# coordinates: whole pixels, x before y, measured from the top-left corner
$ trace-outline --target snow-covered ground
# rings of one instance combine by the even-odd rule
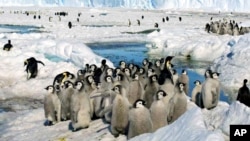
[[[29,25],[38,26],[42,32],[26,33],[13,33],[12,29],[9,30],[0,28],[0,46],[3,46],[10,38],[14,47],[9,53],[0,49],[0,100],[19,97],[24,98],[43,99],[46,92],[44,88],[52,83],[53,79],[57,74],[65,71],[69,71],[75,73],[80,69],[84,67],[86,63],[100,65],[100,61],[104,58],[95,54],[85,43],[122,41],[120,42],[148,42],[149,55],[174,55],[180,57],[184,57],[190,55],[192,60],[210,61],[214,63],[210,66],[221,73],[220,78],[222,85],[231,91],[232,99],[236,97],[237,90],[242,84],[244,78],[249,79],[248,61],[249,43],[250,38],[249,34],[238,36],[207,34],[204,30],[205,24],[210,21],[210,16],[215,20],[226,18],[234,20],[245,26],[249,25],[249,16],[245,13],[226,13],[220,12],[200,13],[184,11],[152,10],[148,10],[96,8],[91,9],[85,8],[73,8],[65,7],[61,8],[31,7],[1,7],[0,10],[5,12],[0,15],[0,24],[19,25]],[[199,109],[189,102],[189,110],[178,121],[155,132],[155,133],[143,135],[134,140],[163,140],[166,138],[174,140],[185,140],[191,136],[191,140],[228,140],[230,124],[250,124],[249,117],[250,112],[249,108],[237,102],[233,102],[229,105],[222,101],[217,108],[209,111]],[[24,110],[18,105],[13,105],[12,109],[17,112],[0,112],[0,137],[1,141],[38,140],[42,141],[47,140],[120,140],[126,140],[126,136],[121,136],[116,139],[109,133],[108,125],[99,120],[93,121],[88,129],[81,130],[74,133],[67,129],[69,122],[62,122],[50,127],[45,127],[43,124],[45,120],[42,107],[31,109],[24,108]],[[26,81],[26,75],[24,66],[24,60],[32,56],[44,62],[45,66],[39,65],[39,72],[37,78]],[[154,28],[155,22],[159,23],[160,32],[156,31],[150,34],[126,34],[126,32],[138,32]],[[53,13],[58,11],[67,11],[70,15],[60,18]],[[31,13],[28,17],[23,11],[32,11],[37,13],[36,16],[41,15],[41,19],[34,19]],[[162,18],[168,16],[170,21],[163,23]],[[70,20],[74,27],[70,30],[67,25]],[[80,22],[77,22],[77,14],[81,12]],[[141,26],[137,25],[136,19],[141,19]],[[128,28],[128,19],[132,21],[132,26]],[[180,15],[182,17],[182,21],[177,20]],[[109,66],[113,66],[112,62],[108,61]],[[141,17],[143,14],[145,18],[142,21]],[[19,14],[14,14],[17,10]],[[199,73],[203,74],[205,72],[201,71]]]

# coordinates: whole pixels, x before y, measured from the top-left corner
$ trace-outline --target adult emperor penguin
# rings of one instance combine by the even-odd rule
[[[158,79],[157,75],[152,75],[154,76],[150,76],[149,80],[149,84],[148,82],[145,89],[144,98],[145,102],[146,100],[146,107],[149,108],[150,108],[151,105],[154,99],[155,92],[156,93],[159,89],[159,85],[157,79],[158,81]]]
[[[13,46],[11,43],[11,40],[8,40],[8,43],[4,45],[3,50],[10,51]]]
[[[58,84],[61,85],[64,81],[69,80],[73,80],[75,78],[74,74],[67,71],[64,72],[57,75],[56,76],[54,79],[53,84],[54,86]]]
[[[213,72],[212,74],[212,78],[207,78],[202,85],[202,99],[204,106],[204,108],[211,109],[217,106],[220,96],[220,83],[218,79],[219,73]]]
[[[246,84],[247,84],[248,80],[246,79],[243,80],[243,85],[240,89],[239,87],[237,98],[236,100],[237,100],[242,103],[249,107],[250,107],[250,93],[249,89]]]
[[[187,109],[187,97],[184,91],[184,89],[185,85],[183,83],[179,83],[176,85],[175,92],[175,93],[171,100],[170,98],[169,105],[169,107],[168,122],[171,123],[178,119],[181,115],[185,113]]]
[[[172,74],[171,70],[173,65],[172,65],[171,61],[173,57],[174,56],[169,56],[165,58],[164,67],[161,72],[159,76],[158,82],[161,86],[162,85],[164,84],[166,79],[172,80],[170,81],[173,83],[174,83],[173,81]]]
[[[150,113],[153,125],[153,130],[152,130],[153,132],[162,127],[166,125],[168,125],[167,119],[168,113],[168,109],[164,102],[162,101],[163,97],[167,96],[166,92],[162,90],[160,90],[156,92],[156,98],[152,104],[151,105],[150,109]]]
[[[27,74],[27,80],[32,79],[30,78],[35,78],[37,76],[38,70],[38,63],[42,64],[44,67],[44,63],[41,61],[37,60],[33,57],[31,57],[27,59],[24,61],[24,66],[26,66],[25,72],[26,70]]]
[[[144,133],[148,133],[152,132],[152,128],[153,126],[149,110],[145,107],[145,101],[140,99],[134,103],[133,107],[129,112],[129,122],[128,135],[128,139],[130,139],[134,137]]]
[[[124,89],[122,85],[116,85],[113,89],[116,94],[115,98],[112,105],[112,109],[111,126],[111,133],[116,137],[120,136],[118,135],[121,134],[125,134],[128,126],[128,119],[129,109],[130,105],[128,100],[127,97],[126,92],[127,94],[125,87]]]
[[[192,91],[192,94],[191,99],[195,104],[201,108],[204,108],[203,104],[201,91],[202,87],[201,82],[198,80],[197,80],[194,82],[195,86]]]
[[[84,87],[82,82],[81,81],[77,81],[76,83],[76,87],[77,91],[72,95],[71,100],[71,118],[72,130],[75,131],[80,130],[78,129],[88,128],[90,124],[91,120],[91,116],[93,112],[91,108],[89,95],[84,91],[83,87]]]
[[[186,70],[184,69],[183,69],[181,74],[178,78],[178,82],[181,83],[183,83],[185,85],[184,90],[186,95],[188,95],[189,91],[189,77]]]
[[[56,123],[61,121],[61,102],[56,93],[56,91],[54,87],[54,86],[51,85],[44,88],[49,92],[45,95],[44,100],[44,105],[45,117],[47,121],[46,120],[45,125],[54,125]]]

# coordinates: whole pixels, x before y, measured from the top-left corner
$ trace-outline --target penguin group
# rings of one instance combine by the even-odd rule
[[[54,78],[53,84],[46,87],[47,93],[44,99],[44,108],[46,121],[44,125],[53,125],[62,121],[70,120],[69,126],[72,131],[76,131],[89,127],[92,120],[101,119],[110,124],[110,131],[115,138],[121,134],[126,135],[129,139],[144,133],[151,133],[162,127],[169,125],[175,121],[186,112],[189,99],[188,94],[189,90],[189,79],[187,71],[183,70],[179,75],[171,62],[174,56],[168,56],[165,58],[157,59],[152,62],[146,58],[142,61],[141,66],[121,60],[116,68],[109,67],[106,63],[106,59],[103,59],[100,66],[93,64],[86,64],[84,69],[79,69],[76,74],[66,71],[59,74]],[[212,109],[218,104],[220,87],[217,73],[210,70],[205,74],[206,80],[202,85],[198,80],[197,84],[201,85],[200,88],[194,88],[193,92],[194,98],[191,100],[199,106],[204,104],[203,108]],[[202,104],[198,103],[202,100]]]
[[[233,20],[229,20],[229,21],[225,19],[217,21],[211,21],[210,23],[206,23],[205,27],[205,31],[209,33],[214,33],[219,35],[223,35],[226,34],[235,36],[240,35],[242,35],[250,32],[250,27],[246,27],[240,26],[239,28],[239,24],[235,21]],[[210,20],[214,19],[211,16]]]

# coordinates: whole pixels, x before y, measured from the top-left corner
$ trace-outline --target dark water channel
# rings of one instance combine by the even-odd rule
[[[162,57],[167,57],[162,55],[154,54],[148,54],[148,50],[146,46],[147,42],[132,42],[134,43],[126,42],[111,42],[107,43],[95,43],[87,44],[95,53],[99,55],[108,59],[114,63],[115,67],[119,65],[119,61],[123,60],[127,62],[128,63],[133,63],[138,65],[141,66],[143,59],[146,58],[153,62],[155,60],[153,59],[158,59]],[[190,87],[189,92],[189,96],[192,96],[190,95],[192,91],[192,90],[195,86],[193,82],[196,80],[200,80],[202,82],[204,81],[204,77],[203,75],[198,73],[197,71],[203,70],[205,71],[210,64],[210,62],[203,62],[193,61],[185,59],[173,59],[174,68],[176,69],[179,74],[180,74],[183,69],[186,69],[188,73],[189,77],[189,83]],[[228,97],[224,95],[224,91],[221,91],[221,93],[220,100],[228,102]]]
[[[5,33],[18,33],[22,34],[33,33],[39,33],[44,32],[41,29],[41,27],[34,26],[28,25],[14,25],[4,24],[0,24],[0,32]],[[1,29],[4,29],[2,32]]]

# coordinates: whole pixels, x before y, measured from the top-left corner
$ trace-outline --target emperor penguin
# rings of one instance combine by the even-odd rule
[[[45,117],[47,121],[46,120],[45,125],[50,125],[48,126],[52,125],[56,124],[56,123],[61,121],[61,103],[59,98],[58,97],[56,93],[55,87],[51,85],[50,85],[45,88],[48,92],[45,96],[44,99],[44,107]]]
[[[202,87],[201,82],[198,80],[197,80],[194,82],[195,86],[192,91],[191,100],[193,102],[198,106],[201,108],[204,108],[203,104],[201,91]]]
[[[127,98],[127,93],[125,88],[121,85],[117,85],[115,86],[114,86],[113,90],[116,94],[115,98],[112,105],[112,109],[111,126],[111,133],[116,137],[120,136],[118,135],[121,134],[125,134],[127,130],[128,124],[128,117],[130,106],[129,102]]]
[[[147,72],[149,67],[149,61],[146,57],[144,60],[143,58],[142,65],[141,67],[145,69],[145,72]]]
[[[129,120],[128,137],[126,138],[130,139],[141,134],[146,133],[151,133],[152,131],[153,125],[150,114],[149,110],[145,107],[145,101],[140,99],[138,99],[134,104],[132,109],[129,112]]]
[[[143,85],[139,80],[139,76],[136,72],[132,77],[132,81],[129,83],[129,87],[127,95],[128,99],[130,103],[131,104],[132,104],[138,99],[142,99],[144,96],[144,89]]]
[[[249,107],[250,107],[250,93],[249,89],[246,84],[247,84],[248,80],[246,79],[243,80],[243,85],[240,89],[239,87],[237,98],[236,100],[237,100],[242,103]]]
[[[77,71],[77,74],[76,81],[81,81],[85,79],[86,70],[81,69]]]
[[[186,95],[188,95],[189,91],[189,77],[186,70],[184,69],[183,69],[181,74],[178,78],[178,82],[181,83],[183,83],[185,85],[184,90]]]
[[[41,61],[37,60],[33,57],[31,57],[27,59],[24,61],[24,66],[26,66],[25,72],[26,70],[27,74],[27,80],[32,79],[30,78],[35,78],[37,76],[38,70],[38,63],[42,64],[44,66],[46,65]]]
[[[168,109],[162,99],[166,96],[167,96],[166,92],[162,90],[160,90],[156,92],[156,98],[152,104],[151,105],[150,109],[150,113],[153,125],[153,129],[152,130],[153,132],[160,128],[165,126],[168,125],[167,117],[168,115]]]
[[[173,66],[171,62],[171,61],[173,57],[174,56],[169,56],[165,58],[164,67],[161,72],[159,76],[158,82],[161,86],[162,85],[164,84],[166,79],[172,80],[170,81],[173,83],[174,83],[173,80],[172,73],[171,71]]]
[[[185,113],[187,109],[187,97],[184,90],[185,84],[181,83],[176,84],[175,93],[171,100],[170,98],[169,105],[169,110],[168,119],[168,123],[171,123],[178,119],[181,115]]]
[[[12,47],[13,49],[13,45],[11,44],[11,40],[8,40],[8,43],[4,45],[3,50],[10,51],[11,49]]]
[[[70,119],[70,103],[72,95],[76,92],[75,91],[74,84],[70,81],[68,80],[64,82],[64,89],[61,94],[61,105],[62,103],[61,108],[61,118],[64,122],[65,121]]]
[[[220,83],[218,79],[219,73],[213,72],[212,74],[212,78],[207,78],[202,85],[202,99],[204,106],[204,108],[209,109],[211,109],[217,106],[220,96]]]
[[[149,82],[146,86],[144,95],[144,99],[146,102],[146,107],[149,108],[150,108],[151,105],[154,99],[155,92],[156,93],[159,89],[159,85],[157,79],[158,81],[158,79],[157,75],[152,75],[154,76],[150,76],[149,81]]]
[[[64,81],[68,80],[72,80],[76,77],[75,76],[74,74],[67,71],[64,72],[57,75],[56,76],[54,79],[53,84],[54,86],[58,84],[59,85],[63,84]]]
[[[125,61],[121,61],[119,62],[119,66],[121,70],[122,72],[124,68],[125,70],[126,66],[126,62]]]
[[[70,104],[71,102],[71,124],[73,129],[71,130],[76,131],[80,129],[87,128],[88,128],[90,124],[91,120],[91,116],[93,113],[92,109],[91,108],[89,95],[85,92],[83,86],[84,88],[83,82],[79,81],[76,82],[76,88],[77,90],[72,96]]]

